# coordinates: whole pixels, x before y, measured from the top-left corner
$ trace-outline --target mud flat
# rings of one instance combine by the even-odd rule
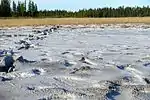
[[[96,25],[80,25],[40,26],[33,26],[11,27],[2,27],[0,30],[0,60],[2,60],[5,52],[12,52],[13,49],[14,57],[19,58],[15,63],[16,69],[15,71],[7,74],[1,70],[0,75],[0,100],[67,100],[134,100],[149,100],[150,96],[150,45],[149,47],[150,39],[150,26],[145,24],[108,24]],[[0,70],[4,65],[2,62],[0,65]]]

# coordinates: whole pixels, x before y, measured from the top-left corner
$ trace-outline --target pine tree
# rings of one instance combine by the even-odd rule
[[[10,17],[11,15],[11,9],[10,4],[10,0],[1,0],[1,7],[0,5],[1,9],[0,7],[1,11],[2,12],[0,12],[2,17]]]
[[[36,3],[34,6],[34,16],[37,16],[38,12],[38,8]]]
[[[25,8],[24,3],[21,3],[20,7],[21,15],[22,16],[24,16]]]
[[[25,0],[24,4],[24,8],[25,12],[27,11],[26,6],[26,0]]]
[[[13,12],[16,13],[17,11],[17,7],[15,2],[13,0]]]
[[[17,11],[18,16],[21,16],[21,2],[19,1],[18,0]]]
[[[32,2],[33,1],[29,0],[28,7],[28,15],[31,16],[32,10]]]
[[[32,0],[31,5],[31,14],[32,18],[34,15],[35,5],[34,7],[34,2]]]
[[[15,2],[13,0],[12,11],[13,11],[12,15],[15,16],[16,16],[17,10],[17,6]]]
[[[1,5],[0,3],[0,18],[2,16],[2,12]]]

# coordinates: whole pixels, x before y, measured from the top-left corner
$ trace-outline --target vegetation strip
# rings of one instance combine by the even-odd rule
[[[82,9],[78,11],[74,11],[60,10],[38,10],[38,7],[36,3],[31,0],[27,0],[15,2],[14,0],[1,0],[0,7],[0,17],[34,17],[43,17],[60,18],[64,18],[69,17],[80,18],[87,17],[94,18],[111,17],[145,17],[150,16],[150,8],[149,6],[137,7],[139,6],[133,7],[127,7],[121,6],[117,8],[107,7],[102,8],[88,9]]]
[[[142,23],[149,24],[150,22],[150,17],[135,17],[131,18],[131,17],[129,18],[48,18],[40,19],[36,18],[28,19],[24,18],[16,19],[0,19],[0,27],[5,27],[20,26],[32,26],[32,25],[36,26],[47,25],[77,25],[81,24],[79,25],[95,24],[117,24],[132,23]]]

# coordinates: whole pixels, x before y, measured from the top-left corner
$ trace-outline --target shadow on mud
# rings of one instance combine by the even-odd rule
[[[115,97],[121,94],[117,91],[113,90],[110,90],[112,91],[108,91],[110,92],[106,94],[107,98],[110,100],[116,100]]]
[[[106,97],[110,100],[116,100],[115,97],[121,94],[120,93],[119,91],[121,91],[119,89],[120,85],[115,83],[111,82],[111,85],[110,83],[108,94],[107,92]]]
[[[6,72],[6,70],[5,66],[0,66],[0,72]]]

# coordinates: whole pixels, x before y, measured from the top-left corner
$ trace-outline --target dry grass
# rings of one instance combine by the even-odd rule
[[[65,24],[63,25],[70,24],[109,24],[124,23],[143,23],[150,24],[150,17],[131,17],[127,18],[47,18],[39,19],[41,18],[37,19],[39,18],[29,19],[22,18],[20,19],[0,19],[0,25],[1,27],[8,26],[8,27],[15,26],[24,26],[39,25],[56,25],[61,24],[59,25]]]

